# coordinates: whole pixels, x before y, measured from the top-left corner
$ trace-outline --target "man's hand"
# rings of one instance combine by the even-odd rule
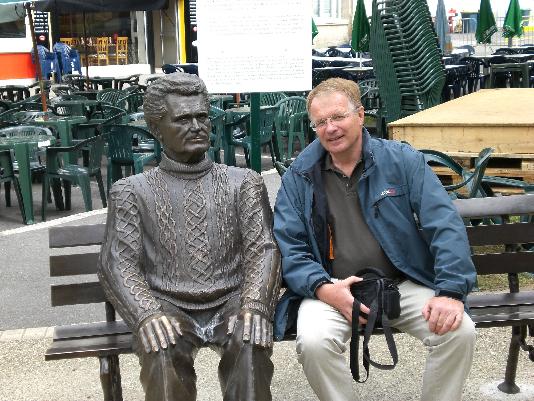
[[[155,352],[159,352],[160,349],[167,349],[169,343],[175,345],[177,340],[177,336],[181,336],[182,334],[179,323],[174,317],[168,317],[160,313],[158,313],[144,320],[139,329],[138,335],[142,342],[146,353]]]
[[[354,299],[350,291],[351,285],[363,280],[361,277],[351,276],[343,280],[338,281],[334,283],[327,283],[320,286],[316,291],[317,298],[338,310],[346,318],[349,323],[352,323],[352,314]],[[367,314],[371,311],[369,309],[365,304],[360,304],[360,311]],[[360,316],[358,321],[363,325],[367,323],[366,319]]]
[[[262,314],[256,311],[246,309],[241,311],[239,319],[243,321],[243,331],[242,338],[244,343],[249,342],[255,345],[265,348],[270,348],[273,344],[273,327],[271,322]],[[231,316],[229,320],[227,334],[230,335],[233,333],[238,316]]]
[[[456,330],[460,325],[463,318],[464,308],[464,304],[458,300],[442,296],[440,297],[432,297],[425,305],[422,311],[422,314],[429,324],[429,330],[435,334],[442,335],[450,331]]]

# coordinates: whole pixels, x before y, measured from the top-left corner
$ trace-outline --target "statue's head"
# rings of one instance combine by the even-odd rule
[[[148,88],[144,98],[143,109],[148,128],[160,141],[167,156],[174,160],[185,163],[196,163],[202,159],[210,144],[209,137],[211,130],[211,124],[209,118],[209,112],[210,104],[206,86],[198,76],[184,73],[175,73],[166,75],[152,83]]]

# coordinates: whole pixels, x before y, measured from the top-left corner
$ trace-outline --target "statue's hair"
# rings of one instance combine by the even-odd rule
[[[330,78],[320,83],[308,94],[307,101],[307,109],[309,113],[310,106],[314,98],[323,94],[342,93],[346,95],[349,100],[350,105],[355,109],[361,105],[361,94],[359,86],[353,81],[340,78]]]
[[[156,80],[152,84],[148,86],[145,96],[144,95],[143,109],[148,128],[155,135],[159,138],[159,132],[157,132],[156,123],[159,120],[167,113],[165,97],[170,94],[174,94],[184,96],[202,95],[207,112],[209,111],[210,105],[207,89],[203,81],[197,75],[178,72],[177,73],[167,74]]]

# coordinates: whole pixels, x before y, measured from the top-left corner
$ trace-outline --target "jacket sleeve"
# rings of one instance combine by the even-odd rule
[[[435,174],[425,161],[422,153],[416,152],[415,157],[410,158],[409,167],[407,171],[411,180],[410,196],[413,209],[417,215],[425,239],[429,245],[430,251],[434,258],[435,281],[436,295],[448,295],[460,298],[465,301],[467,295],[473,287],[476,279],[476,271],[473,264],[468,240],[464,224],[447,192]]]
[[[245,269],[243,287],[241,298],[241,308],[258,311],[272,320],[276,303],[277,303],[281,280],[280,267],[280,255],[272,233],[272,214],[266,189],[261,176],[252,171],[248,171],[240,188],[239,199],[239,226],[243,243],[242,248],[243,265]]]
[[[107,220],[106,235],[101,249],[98,272],[99,278],[107,297],[132,330],[136,332],[144,319],[160,311],[160,305],[153,295],[143,273],[141,264],[143,249],[143,241],[140,223],[140,216],[133,185],[125,180],[120,180],[114,184],[110,192]]]
[[[281,251],[283,278],[289,289],[300,296],[310,298],[316,298],[315,292],[318,286],[330,281],[330,276],[322,265],[318,256],[320,253],[313,235],[311,220],[311,200],[309,205],[306,204],[306,186],[301,182],[303,178],[295,173],[291,166],[282,177],[282,183],[277,196],[274,211],[274,234]],[[309,194],[310,200],[313,195]]]

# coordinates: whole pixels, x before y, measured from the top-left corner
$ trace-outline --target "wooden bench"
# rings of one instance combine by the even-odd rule
[[[75,283],[52,285],[51,290],[52,306],[83,304],[105,302],[106,321],[55,327],[53,341],[45,356],[46,361],[71,358],[98,357],[100,361],[100,375],[105,401],[122,401],[121,381],[118,355],[132,352],[132,334],[122,320],[115,320],[115,312],[111,304],[107,302],[97,279],[93,276],[82,276],[96,273],[98,251],[93,249],[83,253],[68,248],[99,245],[103,241],[105,224],[55,227],[49,229],[50,249],[62,248],[69,250],[68,254],[50,256],[50,273],[52,277],[81,276]],[[478,328],[508,326],[513,327],[504,382],[499,387],[503,392],[512,393],[519,391],[515,383],[516,372],[520,349],[528,351],[530,359],[534,361],[534,346],[526,344],[527,330],[530,336],[534,336],[534,291],[519,291],[518,273],[534,271],[534,252],[524,252],[519,244],[534,243],[534,223],[522,223],[516,218],[509,223],[471,226],[467,227],[470,244],[473,248],[473,259],[479,275],[498,274],[508,274],[509,292],[505,293],[470,294],[468,300],[474,322]],[[526,194],[506,197],[483,198],[454,201],[462,217],[469,219],[478,217],[499,216],[500,222],[508,221],[510,215],[521,215],[534,214],[534,197]],[[504,253],[479,247],[487,245],[505,245]]]

